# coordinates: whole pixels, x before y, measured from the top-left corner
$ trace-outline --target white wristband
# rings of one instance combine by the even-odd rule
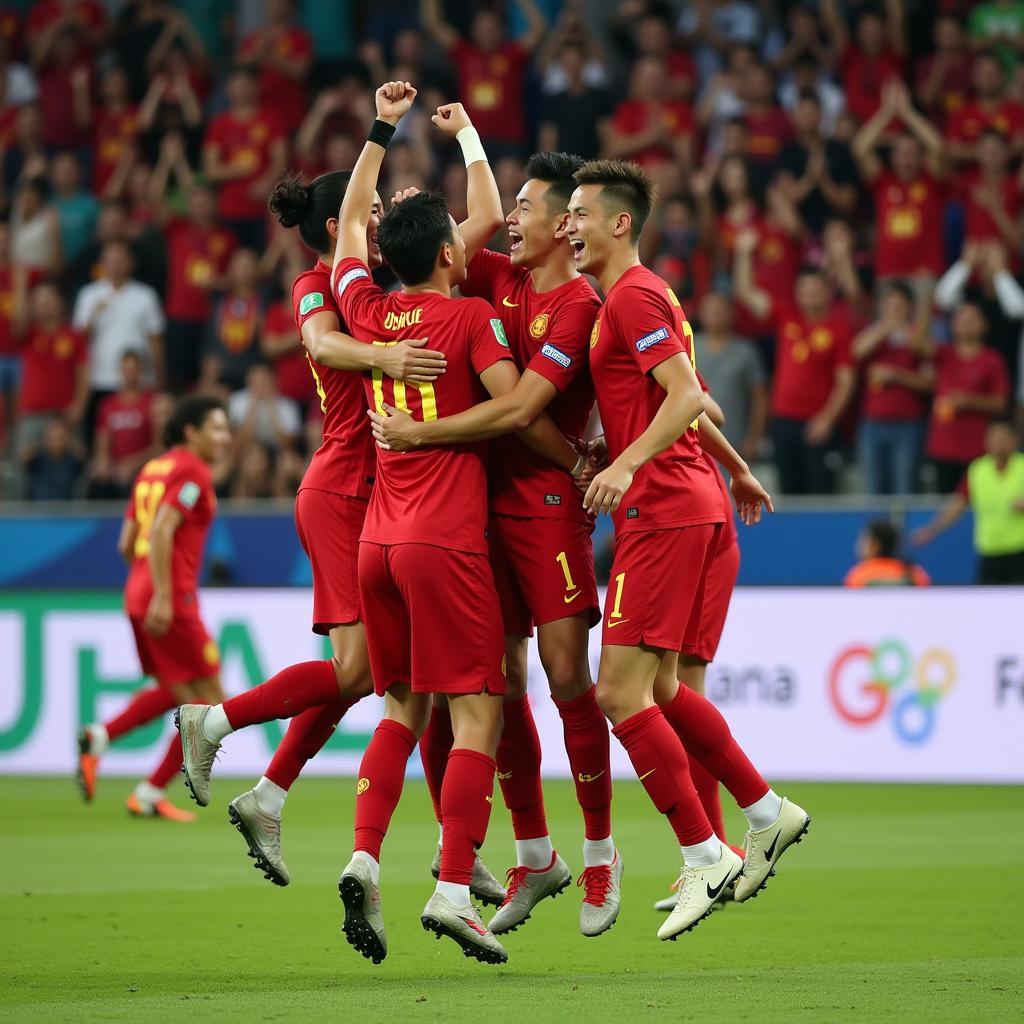
[[[487,161],[487,156],[477,131],[472,125],[458,131],[456,138],[462,150],[465,164],[467,168],[472,164],[479,161]]]

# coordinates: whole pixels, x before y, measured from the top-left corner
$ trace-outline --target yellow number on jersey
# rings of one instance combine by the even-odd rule
[[[166,485],[160,481],[140,481],[136,486],[134,491],[135,511],[135,518],[138,524],[138,532],[134,548],[135,557],[147,557],[150,550],[150,533],[157,509],[163,496],[166,492]]]
[[[438,419],[436,396],[433,382],[393,381],[394,400],[393,405],[397,410],[410,413],[406,397],[406,388],[411,387],[419,391],[420,395],[423,423]],[[385,399],[383,386],[385,374],[382,370],[376,369],[371,372],[375,410],[383,416]],[[386,342],[374,341],[375,346],[390,347],[396,345],[397,341]]]
[[[688,343],[691,366],[696,372],[696,358],[694,338],[693,332],[691,326],[683,314],[681,305],[672,288],[667,288],[666,291],[671,304],[675,307],[680,310],[681,328],[682,332]],[[697,420],[693,420],[690,425],[690,429],[697,430],[699,425]]]

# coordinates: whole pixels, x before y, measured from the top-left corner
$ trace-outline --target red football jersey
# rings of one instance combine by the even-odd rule
[[[1012,140],[1024,133],[1024,104],[1008,99],[995,104],[991,109],[986,109],[977,101],[967,103],[950,122],[948,135],[955,141],[975,143],[984,131],[993,130]]]
[[[308,99],[305,79],[296,78],[273,66],[265,58],[261,61],[260,74],[261,103],[283,124],[299,125],[307,112]],[[314,57],[314,49],[312,37],[302,27],[292,26],[275,30],[265,29],[251,33],[243,39],[239,55],[241,61],[251,63],[267,32],[272,33],[273,38],[270,44],[270,54],[280,60]]]
[[[627,270],[611,289],[590,338],[590,366],[610,458],[614,459],[646,430],[665,398],[665,392],[649,373],[654,367],[677,353],[684,353],[693,363],[692,330],[674,293],[664,280],[640,265]],[[694,421],[674,444],[639,469],[614,518],[616,534],[723,522],[722,498],[715,476],[702,455]]]
[[[73,400],[79,368],[88,362],[86,336],[69,326],[62,326],[50,332],[37,328],[32,331],[23,355],[23,377],[20,394],[20,411],[24,414],[62,411],[67,409]]]
[[[972,410],[957,410],[950,405],[947,396],[952,392],[975,395],[1008,397],[1010,384],[1005,364],[997,352],[985,347],[969,357],[962,356],[953,345],[942,345],[935,352],[936,374],[935,395],[926,453],[933,458],[967,462],[984,453],[986,429],[991,417],[988,413]]]
[[[459,95],[483,139],[522,143],[527,135],[523,102],[525,76],[531,57],[519,43],[509,41],[493,52],[485,52],[466,40],[459,39],[447,53],[459,78]]]
[[[97,432],[106,432],[109,436],[109,453],[114,462],[144,453],[153,444],[153,427],[151,417],[152,395],[145,391],[132,400],[127,400],[117,393],[110,395],[103,399],[99,406],[96,425]]]
[[[229,111],[215,117],[208,127],[203,147],[213,147],[220,159],[244,172],[243,176],[223,182],[219,188],[218,211],[221,217],[227,219],[258,219],[266,216],[266,197],[252,197],[250,189],[266,171],[270,160],[270,146],[282,135],[277,120],[267,111],[261,111],[249,119],[239,119]]]
[[[965,240],[972,241],[1003,241],[1003,235],[991,213],[976,198],[979,191],[987,185],[998,194],[1007,217],[1014,223],[1018,221],[1022,205],[1022,196],[1017,174],[1005,174],[1000,180],[990,183],[985,181],[979,172],[975,171],[965,175],[964,189],[966,213]],[[1015,269],[1017,254],[1011,253],[1011,270]]]
[[[833,309],[823,320],[811,322],[794,306],[777,304],[773,311],[777,329],[775,372],[772,400],[772,411],[777,416],[800,420],[808,420],[822,410],[834,385],[836,370],[838,366],[852,366],[850,351],[851,334],[849,321],[841,310]]]
[[[927,413],[927,399],[924,394],[897,382],[880,383],[870,379],[870,368],[877,365],[918,372],[926,365],[926,361],[911,349],[906,336],[890,336],[872,353],[865,366],[865,379],[863,411],[864,419],[882,421],[904,421],[923,420]]]
[[[167,224],[164,230],[168,251],[168,271],[166,311],[169,318],[201,323],[209,318],[212,306],[211,301],[210,282],[224,272],[237,244],[232,232],[222,227],[204,228],[186,219],[174,219]]]
[[[731,493],[719,466],[717,462],[707,451],[702,448],[702,453],[705,460],[714,472],[722,497],[725,519],[717,550],[719,554],[738,541],[738,536],[733,508]],[[698,379],[704,392],[709,394],[709,389],[703,377],[698,373]]]
[[[787,113],[780,107],[775,106],[765,111],[748,111],[744,116],[748,133],[748,144],[747,151],[751,159],[764,164],[774,164],[778,159],[784,145],[793,138],[793,125]]]
[[[691,109],[687,104],[679,100],[666,99],[656,104],[639,100],[627,99],[618,104],[613,114],[613,125],[616,131],[625,136],[637,136],[649,131],[655,119],[659,119],[667,131],[674,137],[694,135],[696,130]],[[655,144],[633,153],[630,159],[644,167],[652,167],[675,159],[673,151],[665,144]]]
[[[447,364],[445,375],[433,383],[413,384],[389,380],[377,372],[364,379],[369,403],[382,413],[384,402],[425,421],[456,414],[488,398],[478,376],[494,363],[511,357],[502,325],[491,307],[479,298],[453,300],[436,293],[385,293],[374,283],[365,264],[352,258],[341,261],[334,277],[334,295],[346,323],[356,337],[379,345],[424,337],[431,349],[445,353]],[[378,479],[370,501],[361,540],[382,544],[423,543],[470,553],[487,554],[486,523],[488,514],[485,442],[425,449],[404,453],[382,451],[378,455]]]
[[[594,402],[593,385],[587,371],[588,345],[594,321],[600,307],[599,297],[582,275],[550,292],[536,293],[528,270],[512,266],[508,256],[483,249],[471,260],[462,294],[486,299],[500,315],[513,356],[521,372],[529,368],[553,384],[559,393],[546,410],[563,434],[572,438],[583,438]],[[570,476],[511,434],[492,440],[489,462],[491,512],[517,516],[590,521]]]
[[[102,195],[125,152],[134,142],[138,134],[138,107],[131,105],[120,111],[113,112],[104,108],[99,109],[94,113],[93,144],[94,159],[93,166],[92,190],[95,195]]]
[[[195,613],[198,607],[197,592],[206,539],[217,505],[210,467],[187,448],[175,447],[144,465],[135,480],[126,510],[126,517],[135,521],[138,527],[133,560],[125,590],[125,607],[129,614],[145,615],[153,590],[149,562],[151,529],[159,507],[169,503],[185,517],[174,534],[172,561],[172,582],[174,614]]]
[[[853,43],[847,46],[841,57],[840,65],[841,81],[845,91],[847,109],[854,114],[861,123],[865,122],[879,109],[883,87],[890,79],[903,79],[905,60],[893,51],[887,50],[875,57],[870,56]]]
[[[911,182],[905,182],[889,172],[883,172],[872,184],[877,222],[875,269],[878,276],[911,276],[923,270],[939,275],[944,271],[942,228],[942,191],[938,183],[927,173]]]
[[[322,444],[313,457],[300,486],[346,496],[368,498],[374,483],[376,472],[376,450],[369,427],[362,377],[358,372],[329,368],[315,362],[307,353],[306,358],[311,371],[324,417]],[[301,345],[301,329],[307,319],[319,312],[333,312],[338,316],[341,331],[348,331],[332,294],[330,266],[319,260],[312,269],[299,275],[293,285],[292,300],[296,325]]]
[[[14,354],[21,350],[21,342],[14,334],[12,321],[14,302],[14,289],[11,268],[3,265],[0,269],[0,356]]]

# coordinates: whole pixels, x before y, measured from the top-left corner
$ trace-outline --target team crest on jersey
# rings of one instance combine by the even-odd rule
[[[550,317],[549,313],[542,313],[535,317],[531,323],[530,328],[531,337],[538,339],[544,336],[547,332],[549,327]]]
[[[357,795],[361,795],[367,791],[370,787],[370,781],[367,777],[358,778],[357,787]]]
[[[306,295],[300,300],[299,313],[303,316],[315,309],[320,308],[324,306],[324,295],[320,292],[314,292]]]
[[[598,343],[600,333],[601,319],[599,316],[595,321],[590,336],[590,348],[592,349],[596,347]]]
[[[492,318],[490,324],[493,332],[498,343],[504,347],[509,349],[509,345],[503,325],[500,319]]]
[[[181,505],[188,509],[193,509],[197,502],[201,492],[198,484],[190,481],[183,484],[179,492],[178,499]]]

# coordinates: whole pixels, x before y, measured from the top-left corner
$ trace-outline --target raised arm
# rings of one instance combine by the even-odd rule
[[[837,56],[841,57],[849,43],[849,32],[840,10],[837,0],[821,0],[820,9],[820,15],[826,32]]]
[[[356,258],[365,263],[367,259],[366,233],[376,192],[377,181],[390,135],[385,125],[393,130],[411,106],[417,92],[410,83],[388,82],[381,86],[375,94],[377,122],[358,159],[347,187],[339,215],[338,240],[334,260],[334,269],[345,258]]]
[[[919,142],[924,150],[929,171],[937,178],[942,178],[946,175],[944,141],[942,136],[929,120],[920,113],[914,106],[911,94],[902,81],[891,81],[888,86],[896,114]]]
[[[878,110],[860,129],[854,137],[851,144],[851,150],[863,178],[869,182],[877,178],[883,169],[876,152],[876,147],[893,117],[894,96],[889,84],[882,89],[882,101]]]
[[[504,223],[500,194],[494,176],[478,134],[461,102],[439,106],[430,121],[444,133],[459,142],[467,168],[467,204],[468,218],[458,226],[466,247],[467,264]]]
[[[526,19],[528,25],[526,34],[519,40],[519,44],[528,52],[532,52],[540,45],[548,28],[547,21],[535,0],[515,0]]]
[[[760,319],[764,319],[770,314],[772,307],[772,297],[756,285],[753,274],[753,251],[758,242],[758,236],[753,230],[747,229],[739,234],[735,241],[733,273],[734,291],[737,298]]]
[[[442,48],[446,53],[459,41],[460,35],[444,18],[442,8],[441,0],[421,0],[420,5],[421,22],[424,29]]]

